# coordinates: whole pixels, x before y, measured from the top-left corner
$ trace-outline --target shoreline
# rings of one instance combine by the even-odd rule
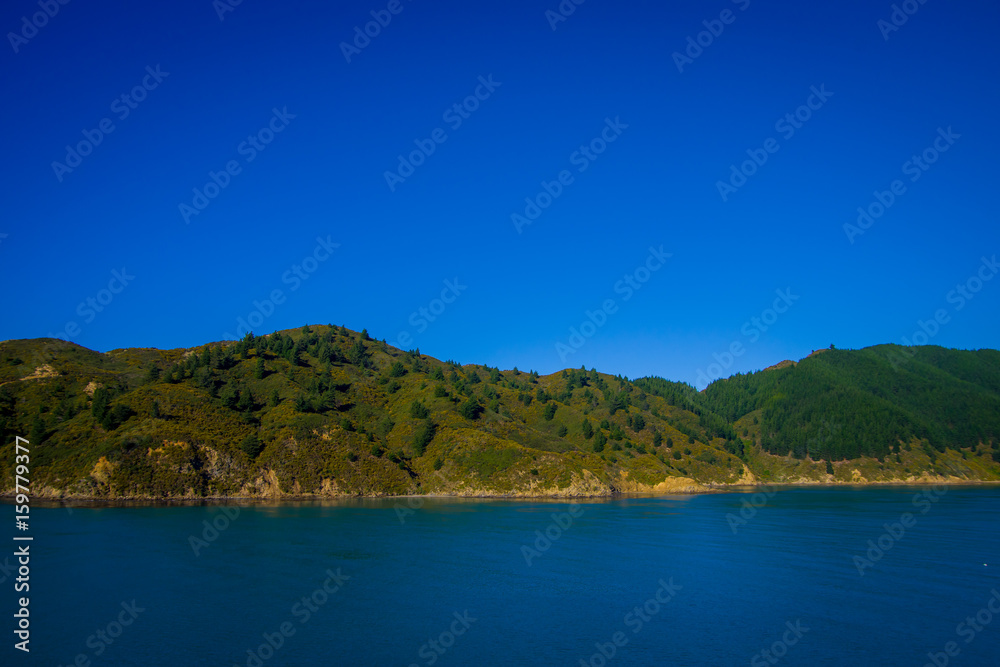
[[[31,504],[40,507],[84,506],[155,505],[235,504],[241,506],[263,505],[290,502],[325,502],[376,501],[399,500],[407,501],[444,500],[491,500],[571,502],[579,500],[596,501],[636,498],[659,498],[728,493],[753,493],[763,489],[834,489],[888,487],[911,487],[920,488],[940,486],[957,487],[981,487],[1000,486],[1000,480],[971,480],[951,478],[947,479],[931,479],[853,482],[764,482],[749,484],[704,484],[697,488],[687,488],[658,491],[632,491],[597,494],[521,494],[517,493],[473,494],[440,493],[424,494],[373,494],[369,495],[347,494],[340,495],[308,494],[183,496],[129,496],[113,497],[68,495],[64,496],[47,495],[30,497]],[[2,492],[0,496],[0,504],[14,504],[16,496],[13,492]]]

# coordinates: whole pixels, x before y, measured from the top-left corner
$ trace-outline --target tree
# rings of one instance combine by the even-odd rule
[[[348,353],[348,360],[353,364],[362,367],[367,367],[369,360],[369,356],[366,348],[360,339],[355,341],[354,345],[350,349]]]
[[[269,404],[271,407],[275,407],[279,405],[280,401],[280,395],[279,390],[275,388],[272,391],[269,398]]]
[[[250,412],[254,409],[255,405],[252,394],[249,391],[245,390],[241,392],[238,392],[239,396],[237,401],[236,408],[242,412]]]
[[[470,397],[461,405],[459,412],[465,418],[471,420],[476,420],[482,412],[484,410],[475,397]]]
[[[593,450],[596,453],[603,451],[606,443],[607,443],[607,439],[603,432],[598,431],[594,441]]]
[[[660,447],[662,440],[662,436],[658,430],[654,431],[653,438],[653,443],[654,447]]]
[[[428,418],[430,413],[427,407],[422,404],[419,400],[414,400],[410,407],[410,415],[415,418],[422,419]]]
[[[36,414],[33,420],[29,434],[29,440],[32,445],[37,447],[39,445],[43,442],[47,433],[44,421],[40,414]]]
[[[226,407],[230,409],[235,409],[240,398],[240,393],[233,385],[229,384],[223,390],[220,395],[221,400]]]
[[[407,374],[407,370],[403,363],[399,361],[395,361],[392,365],[389,372],[390,377],[398,378]]]
[[[151,408],[151,414],[152,418],[157,419],[160,417],[160,406],[158,401],[154,399]]]
[[[558,430],[557,432],[557,436],[560,437],[564,437],[567,435],[568,431],[567,427],[565,425],[561,425]]]
[[[640,414],[636,414],[633,418],[632,422],[633,424],[633,429],[637,432],[642,431],[645,427],[646,423],[644,417]]]
[[[241,450],[247,455],[250,460],[255,460],[262,450],[264,446],[257,436],[253,435],[249,435],[243,440],[240,446]]]
[[[582,432],[585,438],[589,440],[594,434],[593,428],[591,424],[589,419],[584,418],[582,425]]]
[[[91,409],[93,417],[99,422],[103,420],[106,414],[109,410],[110,400],[110,394],[107,389],[103,387],[99,387],[94,391]]]
[[[432,420],[428,417],[417,429],[414,434],[413,442],[414,450],[417,456],[422,456],[425,452],[427,447],[433,439],[436,432],[436,426]]]
[[[266,374],[266,369],[264,360],[262,357],[258,357],[256,362],[254,375],[256,379],[263,379]]]

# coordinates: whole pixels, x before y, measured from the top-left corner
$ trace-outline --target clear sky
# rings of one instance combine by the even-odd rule
[[[259,334],[311,323],[342,325],[439,358],[548,372],[582,365],[632,377],[655,374],[704,386],[706,378],[762,368],[834,344],[845,349],[912,339],[924,321],[930,343],[963,348],[1000,347],[1000,283],[990,259],[1000,253],[997,217],[999,10],[995,3],[963,1],[889,2],[637,2],[522,0],[498,3],[417,0],[348,2],[184,0],[159,3],[10,0],[0,8],[4,210],[0,220],[0,339],[58,336],[101,351],[124,347],[182,348],[238,334],[241,317]]]

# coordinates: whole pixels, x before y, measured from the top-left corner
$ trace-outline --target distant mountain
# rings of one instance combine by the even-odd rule
[[[699,394],[691,386],[658,378],[627,379],[578,368],[549,375],[438,361],[413,350],[405,352],[342,327],[316,326],[178,350],[129,349],[100,353],[52,338],[0,342],[0,466],[7,495],[13,491],[15,435],[29,439],[32,492],[51,497],[134,498],[314,495],[320,496],[421,494],[582,496],[632,492],[678,492],[728,484],[763,482],[831,483],[930,480],[1000,480],[1000,353],[889,346],[814,355],[798,363],[715,382]]]

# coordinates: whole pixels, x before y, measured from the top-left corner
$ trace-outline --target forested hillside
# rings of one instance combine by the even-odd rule
[[[984,445],[995,450],[1000,433],[1000,352],[993,350],[962,351],[933,347],[905,348],[887,345],[855,351],[829,350],[783,368],[736,376],[711,384],[704,393],[703,405],[738,427],[754,432],[763,449],[774,454],[836,461],[867,456],[882,459],[919,440],[934,459],[934,452],[942,453],[948,448],[973,450]]]
[[[128,349],[100,353],[54,339],[0,342],[0,467],[8,494],[12,488],[15,435],[30,439],[33,490],[44,495],[102,498],[446,493],[472,495],[601,495],[633,491],[664,492],[757,481],[820,482],[894,481],[930,477],[977,480],[1000,479],[996,436],[1000,433],[1000,353],[886,346],[858,351],[828,351],[795,364],[716,382],[700,393],[686,384],[650,377],[633,381],[585,369],[567,369],[551,375],[435,360],[415,350],[402,351],[347,328],[325,325],[178,350]]]

